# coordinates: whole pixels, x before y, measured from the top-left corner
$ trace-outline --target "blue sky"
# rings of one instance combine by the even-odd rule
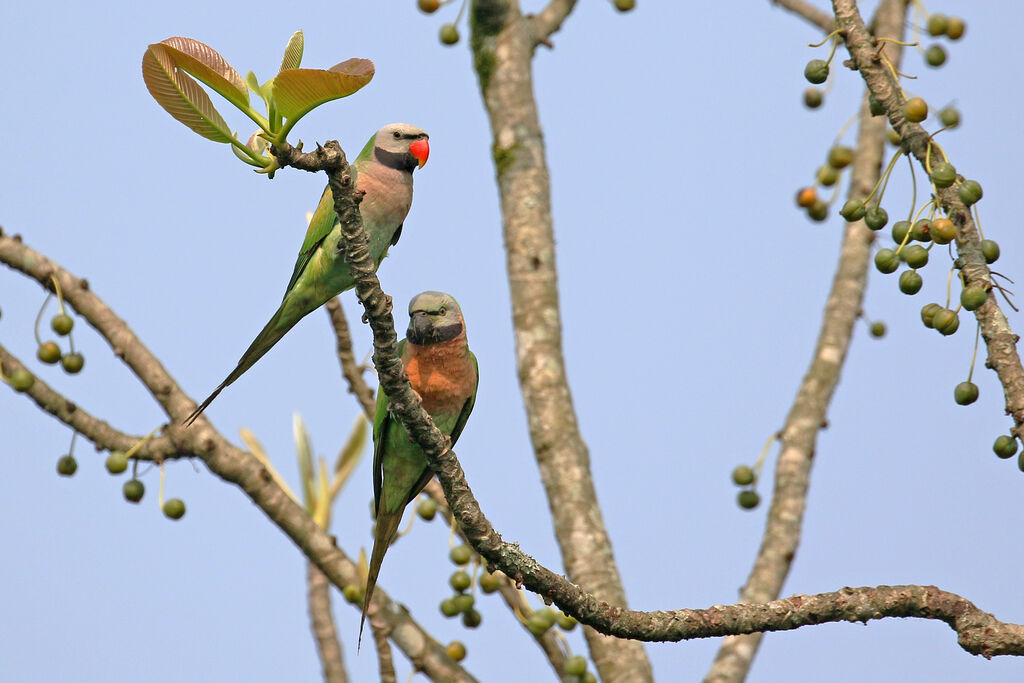
[[[537,92],[551,169],[568,371],[600,498],[632,607],[644,610],[733,603],[755,554],[766,510],[740,511],[728,476],[735,464],[753,462],[765,438],[780,427],[812,351],[838,248],[842,220],[812,225],[792,205],[795,189],[808,183],[858,99],[860,80],[841,67],[824,109],[811,113],[801,106],[803,63],[825,51],[807,48],[817,32],[767,2],[690,6],[641,0],[635,13],[620,16],[606,2],[584,2],[535,61]],[[177,34],[209,42],[241,71],[269,77],[292,30],[306,31],[305,66],[326,67],[354,55],[374,59],[377,75],[364,91],[313,112],[294,131],[306,143],[336,138],[353,154],[381,124],[406,120],[431,133],[431,160],[416,176],[416,198],[401,241],[379,271],[400,315],[410,296],[430,288],[458,296],[481,367],[480,395],[458,450],[471,485],[496,529],[551,568],[561,568],[517,389],[507,287],[489,134],[466,42],[445,49],[435,36],[456,8],[427,18],[407,0],[391,3],[165,3],[10,7],[0,33],[4,96],[0,119],[9,147],[0,175],[0,225],[89,281],[198,400],[222,379],[277,305],[324,179],[287,171],[269,181],[171,119],[146,93],[139,66],[146,45]],[[189,512],[181,523],[166,522],[156,507],[156,472],[146,475],[149,496],[131,507],[88,444],[78,444],[79,473],[68,481],[53,471],[71,433],[12,392],[0,391],[0,441],[4,450],[0,582],[9,589],[0,630],[3,678],[22,681],[315,680],[320,673],[305,615],[303,557],[240,492],[184,461],[168,468],[168,494],[185,498]],[[974,334],[966,316],[957,335],[945,339],[919,325],[917,309],[944,293],[945,266],[933,263],[918,297],[900,295],[894,278],[871,273],[866,312],[890,326],[881,342],[860,326],[817,453],[803,541],[784,595],[877,584],[928,583],[959,593],[1004,621],[1024,622],[1019,573],[1024,554],[1012,524],[1024,514],[1024,474],[991,453],[990,442],[1009,427],[997,381],[978,361],[979,402],[965,409],[952,403],[952,388],[967,375]],[[983,183],[982,226],[1003,248],[997,271],[1020,279],[1024,246],[1014,206],[1022,144],[1015,128],[1023,72],[1014,50],[1022,9],[980,2],[943,70],[928,69],[918,54],[907,54],[908,89],[937,105],[958,102],[965,125],[941,138],[957,169]],[[863,625],[838,624],[767,635],[750,680],[1019,680],[1024,662],[970,657],[939,622],[891,620]],[[310,315],[209,409],[210,419],[230,438],[243,426],[255,431],[286,478],[296,483],[291,414],[302,413],[318,453],[333,458],[358,409],[340,379],[325,314]],[[484,626],[469,633],[436,609],[448,592],[447,530],[419,522],[386,559],[380,582],[442,641],[459,638],[468,645],[467,667],[482,680],[543,680],[550,669],[496,598],[483,601]],[[81,376],[38,368],[42,377],[81,405],[127,432],[146,433],[164,417],[95,333],[80,324],[75,338],[88,360]],[[44,296],[38,286],[4,269],[0,274],[0,341],[26,360],[35,356],[31,324]],[[370,542],[371,471],[365,458],[335,508],[333,531],[351,555]],[[706,671],[718,642],[648,645],[659,680],[696,680]],[[343,603],[335,611],[353,679],[374,680],[373,652],[354,655],[358,613]],[[891,216],[910,207],[904,164],[886,193]],[[344,297],[360,355],[371,347],[351,292]],[[241,132],[250,128],[225,105],[221,110]],[[964,5],[931,3],[932,11],[959,12]],[[401,680],[409,665],[396,653]]]

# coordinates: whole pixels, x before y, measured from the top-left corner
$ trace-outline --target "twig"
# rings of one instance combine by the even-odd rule
[[[341,647],[331,609],[330,584],[326,576],[312,562],[307,562],[307,596],[312,630],[322,668],[325,683],[348,683],[348,677],[344,666]]]
[[[337,354],[341,367],[343,377],[347,380],[349,392],[355,395],[368,419],[372,422],[374,418],[375,406],[374,394],[365,381],[362,374],[362,369],[355,359],[351,337],[347,321],[339,297],[335,297],[327,302],[325,307],[335,335],[337,348]]]
[[[573,10],[577,0],[550,0],[546,6],[537,14],[531,17],[533,48],[542,44],[550,48],[554,46],[549,41],[551,35],[560,30],[563,22]]]
[[[772,4],[780,6],[801,17],[822,30],[823,32],[828,33],[834,30],[835,21],[833,16],[802,0],[769,0]]]

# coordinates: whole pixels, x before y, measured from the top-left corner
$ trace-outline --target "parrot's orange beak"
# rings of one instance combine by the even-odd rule
[[[427,161],[429,154],[429,145],[428,140],[425,138],[413,142],[410,144],[409,149],[410,153],[418,160],[418,167],[422,168]]]

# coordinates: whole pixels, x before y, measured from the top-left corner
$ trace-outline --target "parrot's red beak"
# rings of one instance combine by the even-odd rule
[[[409,149],[410,153],[418,160],[418,167],[422,168],[427,161],[429,154],[429,145],[428,140],[424,138],[413,142],[410,144]]]

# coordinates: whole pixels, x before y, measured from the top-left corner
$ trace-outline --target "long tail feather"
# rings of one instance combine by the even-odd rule
[[[364,595],[357,648],[357,653],[361,644],[361,639],[367,612],[384,556],[395,536],[403,515],[404,507],[398,511],[392,513],[378,512],[375,529],[375,538],[368,569],[368,575]]]
[[[184,427],[190,426],[221,392],[225,388],[231,384],[249,369],[273,347],[298,321],[302,316],[289,320],[284,317],[285,303],[280,307],[240,358],[236,367],[227,377],[183,422]]]

